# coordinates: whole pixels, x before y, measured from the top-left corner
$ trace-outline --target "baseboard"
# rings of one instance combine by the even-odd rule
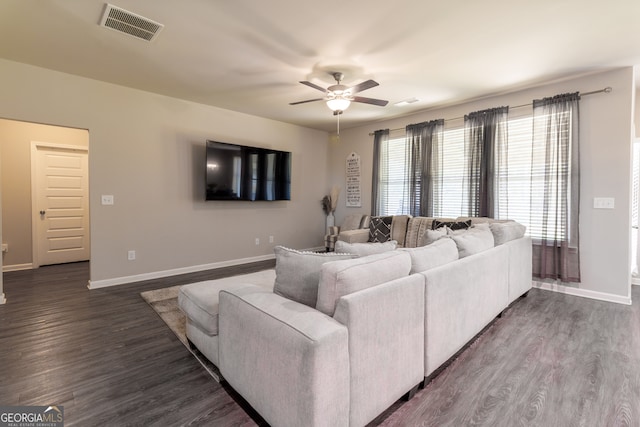
[[[32,263],[27,263],[25,264],[4,265],[3,264],[2,271],[4,272],[8,272],[25,270],[29,270],[34,268]]]
[[[640,286],[640,277],[635,277],[633,275],[631,281],[632,285],[636,285]]]
[[[109,279],[89,281],[88,286],[89,289],[94,289],[143,281],[173,276],[182,274],[193,273],[208,270],[256,262],[268,260],[276,258],[274,254],[266,255],[232,260],[200,265],[179,268],[167,270],[120,277]]]
[[[628,297],[594,291],[567,286],[559,284],[535,281],[534,279],[533,283],[533,287],[545,290],[562,293],[570,295],[593,299],[603,301],[627,305],[631,305],[632,303],[630,296]]]
[[[0,305],[4,304],[6,303],[6,299],[4,293],[1,293],[0,296]]]

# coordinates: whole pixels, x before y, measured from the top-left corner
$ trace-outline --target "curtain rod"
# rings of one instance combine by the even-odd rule
[[[578,94],[581,96],[581,97],[600,93],[610,93],[613,89],[610,87],[605,87],[605,88],[588,92]],[[520,108],[531,106],[534,104],[532,103],[523,104],[514,106],[509,108],[510,110]],[[465,116],[459,117],[444,119],[445,122],[459,120],[464,118]],[[388,130],[391,132],[396,131],[404,130],[407,128],[396,128]],[[375,133],[369,133],[369,136],[373,136]]]

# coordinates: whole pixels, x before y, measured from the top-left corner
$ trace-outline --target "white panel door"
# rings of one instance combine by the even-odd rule
[[[90,260],[88,193],[88,152],[83,150],[63,149],[37,146],[36,153],[35,189],[37,193],[34,217],[37,224],[34,242],[37,246],[38,264],[45,265]]]

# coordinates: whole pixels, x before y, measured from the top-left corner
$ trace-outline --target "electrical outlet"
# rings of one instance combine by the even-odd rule
[[[269,243],[274,243],[274,236],[269,236]]]
[[[104,205],[113,205],[114,203],[114,196],[112,195],[102,195],[101,198],[101,204]]]
[[[260,240],[259,238],[255,238],[255,245],[259,245],[260,244]]]
[[[136,251],[134,250],[129,250],[128,253],[128,259],[129,261],[137,259],[136,258]]]
[[[596,197],[595,199],[594,197],[594,209],[614,209],[615,207],[615,199],[613,198],[600,198]]]

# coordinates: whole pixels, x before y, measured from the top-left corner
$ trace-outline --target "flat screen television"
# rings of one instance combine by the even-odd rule
[[[291,152],[267,149],[207,140],[206,145],[206,200],[230,200],[265,201],[290,200],[291,176]]]

